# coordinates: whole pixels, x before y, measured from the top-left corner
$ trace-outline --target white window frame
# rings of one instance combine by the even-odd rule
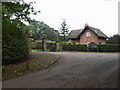
[[[90,37],[91,33],[90,35],[90,32],[87,32],[86,35],[86,37]]]

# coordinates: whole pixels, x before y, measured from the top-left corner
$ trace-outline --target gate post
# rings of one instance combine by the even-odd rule
[[[60,51],[60,41],[58,39],[56,42],[56,51]]]
[[[42,38],[42,51],[47,51],[47,36],[44,34]]]
[[[29,51],[29,52],[33,51],[31,50],[32,48],[31,44],[32,38],[32,37],[29,33],[28,35],[28,39]]]

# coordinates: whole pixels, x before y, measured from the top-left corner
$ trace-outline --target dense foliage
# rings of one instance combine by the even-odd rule
[[[41,21],[42,22],[39,21],[33,20],[29,23],[31,24],[28,26],[30,29],[30,31],[34,41],[37,40],[41,40],[44,33],[46,35],[48,40],[55,41],[59,38],[59,32],[58,31],[53,29],[54,28],[49,27],[48,25]]]
[[[31,7],[32,3],[28,4],[24,3],[23,0],[22,0],[18,2],[3,2],[2,5],[2,25],[3,23],[2,30],[3,30],[2,33],[2,55],[3,55],[2,59],[2,63],[4,64],[8,64],[13,63],[26,59],[28,57],[29,53],[28,39],[27,35],[29,31],[26,26],[22,21],[26,21],[29,22],[30,20],[29,14],[31,13],[35,14],[38,13],[34,11],[33,7]]]
[[[4,64],[8,64],[17,62],[27,58],[28,54],[29,56],[28,40],[26,34],[22,31],[16,27],[14,26],[16,25],[11,25],[12,26],[8,27],[9,25],[7,25],[3,24],[3,30],[4,30],[2,34],[3,35],[2,40],[3,40],[2,45],[2,57],[3,55],[2,60],[3,60],[2,63]]]

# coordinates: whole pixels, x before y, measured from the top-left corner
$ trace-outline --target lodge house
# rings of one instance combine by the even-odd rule
[[[87,24],[85,24],[84,29],[80,29],[74,30],[71,31],[68,36],[68,40],[67,44],[88,44],[92,43],[101,44],[105,44],[106,43],[106,39],[108,38],[103,32],[96,28],[92,27]]]

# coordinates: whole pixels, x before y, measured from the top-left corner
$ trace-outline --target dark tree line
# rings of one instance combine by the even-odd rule
[[[116,34],[108,38],[107,42],[105,43],[110,44],[120,44],[120,35],[118,34]]]

